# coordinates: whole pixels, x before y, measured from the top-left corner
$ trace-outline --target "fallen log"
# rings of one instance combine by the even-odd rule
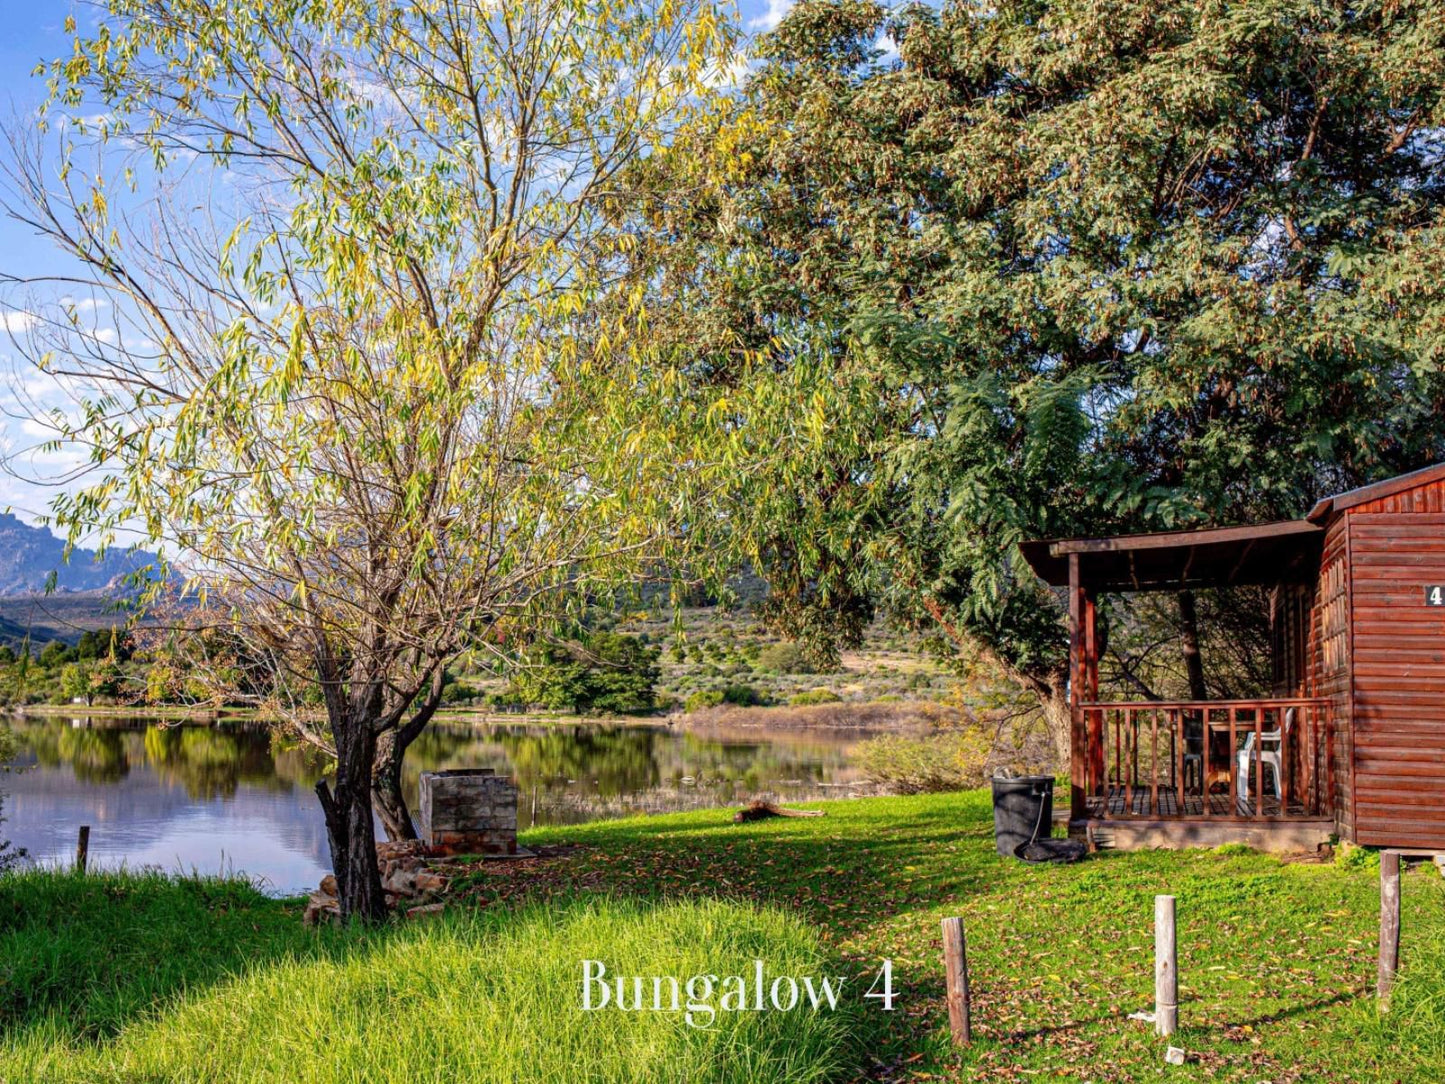
[[[779,807],[770,802],[756,801],[735,813],[733,819],[734,823],[742,823],[764,819],[771,817],[816,817],[826,815],[820,810],[796,810]]]

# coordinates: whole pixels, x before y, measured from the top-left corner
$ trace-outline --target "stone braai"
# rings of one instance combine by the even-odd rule
[[[490,855],[513,855],[517,853],[516,839],[518,790],[511,777],[498,776],[493,768],[423,772],[420,778],[420,816],[424,841],[430,853],[437,855],[483,854]]]

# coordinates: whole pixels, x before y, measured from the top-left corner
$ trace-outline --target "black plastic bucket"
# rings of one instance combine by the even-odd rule
[[[1020,847],[1037,838],[1048,838],[1052,829],[1052,794],[1054,779],[1048,776],[1030,776],[1008,779],[995,777],[992,781],[993,808],[997,851],[1000,855],[1014,857]]]

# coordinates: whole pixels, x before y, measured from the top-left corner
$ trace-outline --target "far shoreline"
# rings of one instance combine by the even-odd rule
[[[687,730],[716,728],[769,730],[773,729],[879,733],[923,733],[945,724],[954,712],[934,700],[842,702],[815,705],[717,706],[686,713],[677,711],[645,715],[582,715],[553,712],[500,712],[462,707],[440,710],[434,721],[456,725],[574,725],[656,727]],[[0,708],[0,717],[33,718],[74,717],[134,718],[196,723],[265,722],[268,716],[254,707],[223,708],[170,705],[136,705],[24,704]]]

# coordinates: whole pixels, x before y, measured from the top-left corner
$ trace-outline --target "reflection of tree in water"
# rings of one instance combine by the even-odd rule
[[[267,785],[285,791],[296,789],[313,790],[317,781],[331,773],[333,765],[326,755],[312,746],[289,743],[282,740],[279,734],[271,734],[270,753],[274,769],[274,777],[268,777],[265,781]]]
[[[190,797],[200,799],[233,796],[242,781],[274,788],[277,782],[277,764],[271,753],[271,737],[263,728],[179,727],[152,726],[145,729],[145,758],[167,782],[180,782]]]
[[[60,761],[69,763],[77,780],[88,783],[113,783],[125,778],[129,774],[130,766],[126,753],[123,732],[118,730],[96,729],[88,727],[66,727],[58,732],[55,749]]]
[[[34,757],[37,765],[43,768],[57,768],[66,763],[59,750],[59,742],[62,731],[61,726],[53,722],[39,724],[17,719],[10,722],[10,728],[19,740],[20,748]]]
[[[849,775],[849,739],[813,735],[784,735],[747,729],[696,732],[645,725],[518,723],[438,724],[428,729],[408,753],[403,784],[412,809],[418,808],[417,779],[422,770],[488,766],[515,777],[520,789],[522,823],[563,823],[600,817],[728,804],[757,796],[813,796],[830,793],[819,786]],[[180,784],[193,799],[230,798],[245,784],[249,788],[308,792],[331,768],[325,757],[297,745],[263,723],[227,721],[211,726],[111,718],[80,726],[55,719],[14,721],[22,752],[43,767],[72,768],[77,779],[94,785],[120,782],[132,767],[147,765],[163,783]]]
[[[816,740],[779,744],[753,737],[713,737],[643,726],[488,725],[467,727],[442,725],[428,729],[409,752],[404,785],[410,800],[416,801],[418,776],[422,771],[464,767],[491,767],[513,775],[524,794],[538,786],[543,792],[580,789],[566,786],[568,780],[597,783],[586,791],[597,797],[627,796],[654,789],[664,781],[674,788],[687,778],[689,788],[719,788],[719,798],[729,801],[737,787],[754,791],[780,781],[820,782],[849,763],[845,743]]]
[[[655,752],[657,734],[651,729],[631,727],[602,728],[589,727],[551,727],[538,730],[498,735],[499,742],[506,751],[519,785],[523,787],[569,780],[594,780],[597,794],[608,796],[629,794],[655,786],[660,778]]]

